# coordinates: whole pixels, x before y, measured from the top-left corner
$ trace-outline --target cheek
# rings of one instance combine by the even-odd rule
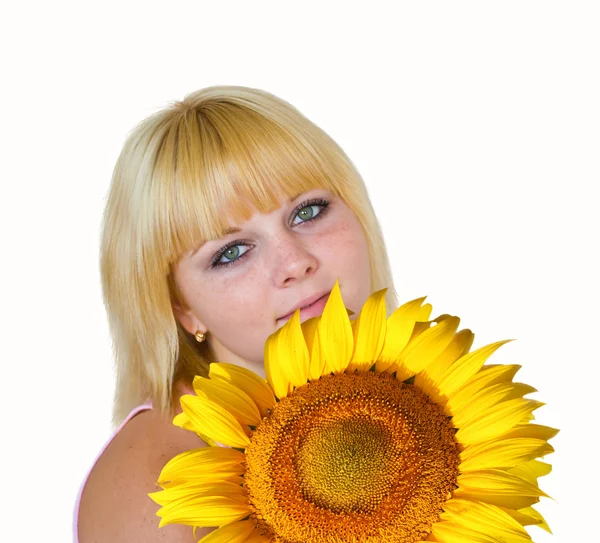
[[[261,362],[264,352],[264,344],[267,338],[273,331],[273,324],[274,316],[267,303],[268,295],[265,284],[258,280],[253,281],[246,277],[242,281],[228,289],[220,290],[220,295],[212,294],[210,301],[206,306],[211,308],[207,313],[205,320],[207,327],[222,346],[228,351],[246,360]]]
[[[207,322],[214,321],[219,321],[219,326],[225,326],[229,323],[237,325],[251,326],[261,314],[265,313],[265,294],[260,286],[260,281],[245,276],[244,280],[228,281],[210,288],[210,293],[203,304],[203,308],[210,308],[205,313],[204,317]]]
[[[360,225],[356,219],[351,218],[342,224],[337,234],[330,244],[331,251],[328,261],[328,266],[343,278],[344,293],[349,307],[357,313],[371,293],[371,275],[368,248],[365,236]]]
[[[194,276],[193,270],[185,270],[179,275],[180,287],[186,302],[193,312],[208,328],[218,335],[228,333],[231,329],[250,326],[256,321],[264,310],[264,305],[259,302],[264,300],[264,294],[259,286],[261,282],[252,276],[253,271],[249,271],[243,279],[238,276],[230,279],[219,273],[208,273],[201,277]],[[254,288],[247,287],[252,284]]]
[[[347,271],[352,271],[351,276],[365,269],[365,264],[368,270],[368,251],[366,241],[360,224],[354,219],[349,219],[340,223],[340,227],[335,232],[333,237],[328,244],[332,257]]]
[[[208,324],[212,324],[215,334],[225,337],[229,336],[233,342],[236,336],[245,337],[263,328],[266,320],[272,320],[273,314],[269,310],[268,300],[272,297],[269,288],[269,283],[264,273],[260,268],[249,267],[242,273],[233,273],[230,279],[222,277],[206,288],[210,291],[209,297],[203,305],[205,309],[203,317]]]

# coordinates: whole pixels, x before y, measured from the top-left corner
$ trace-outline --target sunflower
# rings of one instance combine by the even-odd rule
[[[537,478],[550,472],[550,465],[538,459],[554,451],[548,442],[559,430],[532,423],[534,411],[544,404],[524,397],[536,389],[512,380],[520,365],[485,365],[486,360],[508,340],[495,342],[470,352],[474,336],[469,329],[458,330],[459,318],[445,314],[428,321],[432,307],[421,298],[408,302],[386,317],[385,289],[372,293],[354,322],[350,320],[336,280],[322,315],[300,323],[300,310],[266,341],[264,357],[266,380],[241,367],[225,363],[212,363],[208,378],[194,378],[195,395],[181,396],[182,413],[174,417],[174,424],[197,433],[212,446],[184,452],[167,463],[159,476],[160,491],[149,495],[159,506],[160,526],[173,523],[219,528],[203,538],[202,543],[297,543],[420,542],[461,543],[467,541],[486,543],[531,541],[524,526],[537,525],[549,531],[546,521],[533,507],[545,494],[539,487]]]

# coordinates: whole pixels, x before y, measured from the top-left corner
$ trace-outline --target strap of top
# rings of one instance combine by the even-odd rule
[[[86,475],[81,485],[75,502],[73,524],[73,539],[74,543],[79,543],[78,536],[78,518],[81,499],[84,487],[95,464],[115,437],[120,431],[131,419],[142,411],[152,409],[152,404],[150,401],[137,407],[132,410],[113,433],[97,455]]]

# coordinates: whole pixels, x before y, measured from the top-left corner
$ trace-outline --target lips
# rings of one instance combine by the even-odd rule
[[[302,300],[287,314],[278,318],[278,320],[286,319],[292,316],[297,309],[301,309],[301,315],[305,310],[312,309],[307,306],[317,305],[317,301],[320,306],[323,301],[322,299],[326,299],[329,295],[331,291],[327,291],[325,292],[319,293],[303,300]]]

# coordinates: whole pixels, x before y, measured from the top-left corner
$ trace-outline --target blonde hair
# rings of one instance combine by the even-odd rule
[[[263,214],[279,207],[282,194],[290,199],[307,190],[320,187],[332,191],[354,212],[365,232],[371,268],[371,292],[387,287],[386,302],[389,315],[398,305],[384,239],[363,181],[350,159],[330,137],[287,102],[262,90],[236,86],[212,86],[189,94],[181,101],[176,101],[144,120],[130,132],[116,163],[103,218],[100,263],[103,294],[113,345],[116,369],[116,387],[113,410],[113,423],[117,424],[137,405],[150,399],[155,407],[163,412],[172,411],[173,385],[180,375],[205,374],[211,361],[206,343],[200,344],[175,319],[172,304],[176,301],[185,306],[173,279],[172,268],[184,253],[208,240],[220,238],[227,227],[226,213],[241,223],[248,220],[254,211],[244,200]]]

